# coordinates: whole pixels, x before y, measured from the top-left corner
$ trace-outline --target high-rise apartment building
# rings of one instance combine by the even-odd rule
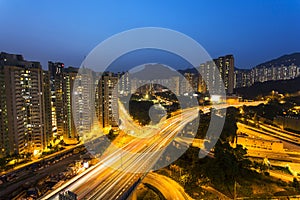
[[[95,84],[96,78],[95,74],[92,70],[85,68],[80,68],[76,77],[72,93],[72,113],[74,121],[76,128],[76,133],[81,137],[88,137],[88,134],[93,130],[96,120],[97,97],[96,96],[96,82]]]
[[[233,93],[234,85],[234,59],[233,55],[225,55],[227,56],[222,56],[216,59],[214,59],[214,61],[220,72],[226,91],[227,94],[231,94]]]
[[[129,95],[131,91],[130,82],[130,76],[129,72],[124,72],[116,74],[118,75],[118,87],[119,95],[124,96],[125,96]]]
[[[171,84],[169,89],[177,96],[180,94],[180,77],[178,76],[175,76],[171,77]]]
[[[252,83],[259,82],[263,82],[273,80],[284,80],[293,79],[299,76],[300,75],[299,70],[300,68],[297,66],[293,64],[286,66],[285,65],[266,67],[267,66],[262,66],[256,67],[251,70],[251,72],[253,75],[252,79]]]
[[[64,68],[63,73],[63,99],[64,107],[63,111],[64,115],[63,117],[64,127],[64,135],[63,133],[64,138],[70,138],[72,139],[77,138],[77,135],[74,120],[72,113],[73,102],[72,101],[72,96],[74,87],[74,83],[78,72],[78,68],[70,67],[66,68]]]
[[[99,105],[97,113],[98,113],[98,120],[100,121],[100,125],[103,127],[117,127],[119,123],[118,101],[118,76],[113,74],[113,73],[108,72],[110,73],[103,73],[98,83],[98,97]]]
[[[252,75],[251,70],[245,69],[236,69],[234,73],[234,88],[247,87],[251,86],[253,84],[252,81]]]
[[[48,68],[50,76],[50,80],[51,100],[51,106],[52,126],[52,130],[55,136],[58,135],[58,136],[62,136],[64,132],[64,126],[63,119],[64,121],[64,116],[63,89],[63,72],[64,64],[59,62],[54,63],[50,61],[48,63]]]
[[[198,75],[193,73],[187,72],[185,72],[180,82],[180,86],[179,91],[180,89],[180,95],[184,95],[184,94],[196,92],[198,88]]]
[[[202,93],[206,93],[207,91],[207,87],[203,78],[200,74],[197,78],[198,78],[197,91],[197,92]]]
[[[8,122],[7,98],[7,92],[5,76],[3,63],[3,59],[1,56],[0,77],[0,152],[0,157],[3,157],[9,155],[14,154],[14,138],[12,134],[9,133],[11,133]]]
[[[227,94],[231,94],[233,93],[234,83],[234,59],[233,55],[225,55],[227,56],[222,56],[216,59],[213,59],[213,61],[207,61],[207,62],[200,65],[199,69],[200,75],[198,78],[198,91],[201,92],[208,92],[216,94],[222,94],[223,92],[222,93],[223,88],[225,89]]]
[[[43,82],[44,80],[43,71],[39,62],[33,62],[25,61],[21,55],[17,55],[4,53],[1,53],[0,58],[0,80],[1,84],[0,103],[1,114],[0,121],[0,140],[1,156],[5,156],[15,154],[36,153],[44,149],[48,143],[47,139],[48,137],[46,130],[45,110],[44,89]]]
[[[280,80],[286,80],[293,79],[299,76],[300,74],[300,67],[299,67],[294,64],[290,64],[292,65],[268,66],[263,66],[255,67],[251,69],[236,69],[235,72],[235,88],[244,87],[248,87],[252,85],[257,82],[273,81]]]
[[[75,79],[79,68],[68,67],[70,68],[65,68],[63,63],[57,62],[54,63],[50,61],[48,63],[50,79],[51,97],[51,106],[52,126],[53,134],[59,136],[63,136],[64,139],[77,138],[76,130],[72,113],[72,95],[74,84]]]
[[[51,103],[51,96],[50,79],[50,75],[48,71],[44,70],[43,73],[43,93],[44,97],[45,115],[45,121],[46,141],[50,142],[53,138],[52,125],[52,121],[51,108],[52,110]]]
[[[212,94],[222,94],[222,90],[225,88],[221,86],[224,84],[222,78],[221,74],[214,61],[208,61],[205,63],[200,65],[199,69],[201,82],[199,82],[203,85],[197,87],[199,88],[199,87],[203,89],[203,91],[208,92]]]

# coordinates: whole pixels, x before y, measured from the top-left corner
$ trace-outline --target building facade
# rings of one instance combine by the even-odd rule
[[[64,68],[63,73],[63,93],[64,91],[63,99],[64,107],[63,111],[64,123],[64,139],[76,139],[78,136],[76,132],[76,126],[75,128],[74,118],[72,114],[73,104],[73,99],[74,83],[78,72],[78,68],[70,67],[66,68]]]
[[[64,122],[63,124],[64,118],[64,113],[63,92],[63,72],[64,64],[58,62],[54,63],[50,61],[48,63],[48,68],[50,76],[50,80],[51,100],[51,107],[52,125],[52,129],[54,136],[62,136],[64,132]]]
[[[225,89],[227,94],[231,94],[233,93],[234,85],[234,59],[233,55],[225,55],[227,56],[222,56],[216,59],[214,59],[214,61],[221,75],[222,79],[224,83]]]
[[[295,65],[296,64],[292,64],[288,65],[282,65],[278,66],[274,65],[270,66],[263,66],[255,67],[251,69],[247,70],[241,69],[236,69],[235,72],[235,88],[244,87],[248,87],[252,85],[257,82],[275,81],[280,80],[288,80],[293,79],[299,76],[300,74],[300,67]]]
[[[13,54],[1,53],[0,59],[1,61],[1,68],[0,72],[1,76],[1,92],[0,96],[1,102],[0,109],[1,107],[1,134],[1,152],[2,156],[17,154],[36,153],[42,151],[46,146],[48,142],[49,134],[46,130],[47,124],[46,126],[44,87],[43,82],[44,80],[43,71],[39,62],[32,62],[24,60],[22,56]]]
[[[49,61],[48,64],[50,80],[51,102],[52,129],[54,136],[58,137],[62,136],[66,142],[67,139],[72,139],[77,138],[76,130],[72,113],[72,95],[74,84],[74,82],[78,72],[78,68],[69,67],[67,68],[64,67],[64,63],[58,62],[53,62]]]
[[[198,87],[199,89],[200,87],[203,92],[208,92],[211,94],[222,94],[224,89],[225,89],[223,79],[222,81],[222,76],[220,71],[216,65],[214,61],[208,61],[205,63],[201,64],[199,68],[200,76],[199,86]]]
[[[80,68],[76,76],[76,80],[74,81],[74,85],[72,93],[72,113],[76,129],[76,134],[82,137],[89,137],[89,133],[91,133],[95,124],[96,120],[96,109],[97,103],[95,103],[97,99],[96,94],[95,75],[93,71],[89,69],[85,68]]]
[[[130,95],[131,91],[130,76],[129,72],[121,72],[123,73],[119,73],[117,74],[118,80],[118,91],[120,96],[126,96]]]
[[[104,128],[107,127],[118,127],[119,122],[118,101],[118,79],[119,81],[118,76],[112,73],[106,73],[102,74],[100,79],[98,82],[98,105],[99,103],[97,114],[98,112],[98,119],[100,123],[100,126]]]

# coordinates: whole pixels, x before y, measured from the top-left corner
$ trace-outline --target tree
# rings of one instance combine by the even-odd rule
[[[229,107],[227,110],[226,115],[226,117],[224,125],[220,138],[222,141],[233,142],[236,137],[237,134],[236,134],[238,127],[237,129],[236,121],[239,110],[233,107]]]
[[[298,181],[296,177],[293,178],[292,186],[297,189],[299,189],[300,187],[299,181]]]
[[[235,108],[228,108],[227,110],[226,117],[223,129],[219,139],[216,144],[214,148],[214,155],[215,159],[209,161],[206,166],[206,172],[208,177],[214,182],[218,184],[223,185],[226,181],[227,190],[231,191],[233,185],[236,180],[236,177],[240,175],[241,169],[250,165],[250,161],[247,160],[245,156],[247,152],[240,144],[235,148],[230,146],[229,142],[233,142],[236,136],[237,127],[236,124],[236,120],[239,110]],[[209,144],[205,144],[206,147]]]
[[[142,125],[146,125],[150,123],[151,120],[149,114],[149,109],[155,104],[151,101],[142,101],[130,100],[129,105],[129,112],[131,116],[132,116],[134,120],[138,120]]]
[[[0,158],[0,167],[3,168],[6,164],[6,159],[4,158]]]
[[[231,147],[229,143],[227,141],[223,141],[219,140],[216,145],[215,148],[214,152],[215,158],[214,165],[216,166],[210,166],[213,173],[212,177],[214,181],[218,181],[217,182],[222,184],[226,183],[225,187],[227,187],[228,192],[232,193],[233,197],[234,195],[234,184],[236,184],[237,180],[237,178],[242,176],[243,170],[247,169],[248,170],[251,164],[251,162],[246,158],[247,150],[240,145],[237,145],[236,148]]]

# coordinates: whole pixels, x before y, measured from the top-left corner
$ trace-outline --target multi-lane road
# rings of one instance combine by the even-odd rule
[[[300,137],[295,134],[260,122],[258,127],[251,126],[241,123],[237,124],[239,133],[247,134],[251,138],[255,138],[267,141],[278,141],[280,140],[283,146],[283,149],[275,149],[269,150],[258,148],[254,148],[248,147],[247,153],[249,157],[262,158],[268,158],[272,166],[289,167],[290,171],[292,171],[295,176],[300,173],[300,147],[299,143]],[[294,176],[286,178],[287,174],[283,180],[292,180]],[[284,176],[280,174],[276,176],[279,177]],[[269,174],[274,174],[273,172]]]
[[[68,190],[77,194],[79,199],[117,199],[122,197],[123,193],[141,178],[143,178],[144,174],[150,171],[160,158],[165,149],[171,142],[180,130],[189,122],[196,118],[198,114],[198,109],[190,109],[185,112],[183,112],[181,117],[173,117],[162,123],[159,129],[155,129],[156,133],[146,139],[136,138],[132,140],[122,148],[117,148],[112,144],[103,155],[100,162],[78,177],[73,178],[63,186],[43,198],[52,199],[58,198],[58,194],[63,191]]]
[[[189,195],[185,193],[184,188],[178,183],[172,179],[162,175],[155,173],[150,173],[143,179],[143,183],[145,183],[151,185],[159,190],[164,197],[165,199],[180,200],[192,200],[192,199]],[[169,189],[172,188],[172,190]]]
[[[153,128],[147,128],[146,131],[138,127],[136,127],[130,119],[122,121],[124,128],[134,129],[135,135],[142,131],[143,137],[135,137],[127,143],[122,148],[118,148],[112,144],[101,157],[99,163],[89,169],[85,172],[69,181],[58,189],[41,198],[44,199],[58,199],[58,194],[64,191],[71,191],[77,194],[79,199],[122,199],[128,190],[139,181],[159,162],[163,162],[161,156],[164,152],[166,147],[172,142],[180,130],[182,130],[188,122],[192,121],[198,117],[199,109],[209,112],[209,107],[196,107],[182,110],[181,114],[172,117],[160,123]],[[225,108],[232,105],[225,104],[214,107],[217,109]],[[241,102],[242,103],[234,105],[236,107],[242,106],[246,103]],[[263,102],[251,102],[251,105],[257,105]]]

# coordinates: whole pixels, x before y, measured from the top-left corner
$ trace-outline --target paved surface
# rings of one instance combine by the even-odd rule
[[[166,199],[179,200],[191,200],[194,198],[191,198],[186,192],[185,194],[184,188],[175,181],[170,178],[167,177],[156,173],[149,173],[143,180],[142,182],[145,183],[149,184],[158,189]]]
[[[253,157],[258,157],[263,158],[267,157],[269,160],[271,165],[274,166],[289,167],[290,171],[297,177],[297,173],[300,173],[300,146],[283,140],[279,139],[276,137],[266,134],[262,134],[264,131],[261,130],[241,123],[237,123],[239,133],[240,131],[249,135],[249,137],[253,137],[260,138],[268,140],[281,140],[283,144],[284,148],[284,151],[258,150],[260,149],[254,148],[249,148],[248,151],[248,156]],[[293,181],[294,176],[276,171],[270,171],[270,176],[281,179],[281,180],[289,182],[289,181]]]
[[[292,182],[294,177],[293,175],[288,174],[281,172],[270,170],[269,171],[270,176],[280,179],[287,182]]]
[[[53,174],[57,174],[63,171],[67,168],[70,163],[72,163],[77,160],[80,160],[80,154],[75,154],[61,161],[51,165],[48,167],[35,172],[33,171],[26,170],[25,172],[26,172],[24,176],[19,176],[17,177],[19,178],[14,181],[5,183],[6,184],[1,185],[0,190],[0,199],[8,199],[8,195],[10,195],[14,192],[20,190],[25,183],[29,183],[34,184],[41,179],[53,173]]]
[[[201,186],[201,188],[217,195],[220,200],[230,200],[232,199],[228,197],[219,191],[214,188],[210,186]]]
[[[23,164],[19,164],[13,168],[9,170],[0,172],[0,176],[2,176],[2,175],[10,173],[25,167],[30,165],[34,163],[38,163],[42,161],[43,160],[44,160],[55,157],[55,156],[63,154],[67,152],[72,149],[74,149],[78,147],[83,144],[77,144],[79,145],[71,146],[64,146],[65,149],[62,150],[43,157],[32,161],[27,162]]]
[[[81,175],[72,179],[61,187],[44,197],[45,198],[54,199],[58,199],[58,194],[63,191],[68,190],[77,194],[79,198],[92,199],[117,199],[121,197],[124,197],[133,185],[139,182],[140,178],[142,178],[145,171],[150,171],[159,160],[165,162],[165,158],[161,157],[165,147],[169,145],[177,135],[179,131],[183,129],[187,123],[194,120],[198,115],[199,108],[205,113],[210,111],[210,106],[207,107],[189,108],[182,110],[181,114],[167,119],[154,127],[147,127],[142,129],[135,125],[125,113],[122,123],[125,129],[124,132],[129,133],[133,132],[132,136],[137,136],[121,148],[116,148],[112,144],[103,154],[100,162]],[[233,105],[221,104],[213,107],[216,109],[222,109]],[[238,107],[245,105],[246,103],[242,102],[233,106]],[[251,105],[260,103],[258,102],[252,102]]]

